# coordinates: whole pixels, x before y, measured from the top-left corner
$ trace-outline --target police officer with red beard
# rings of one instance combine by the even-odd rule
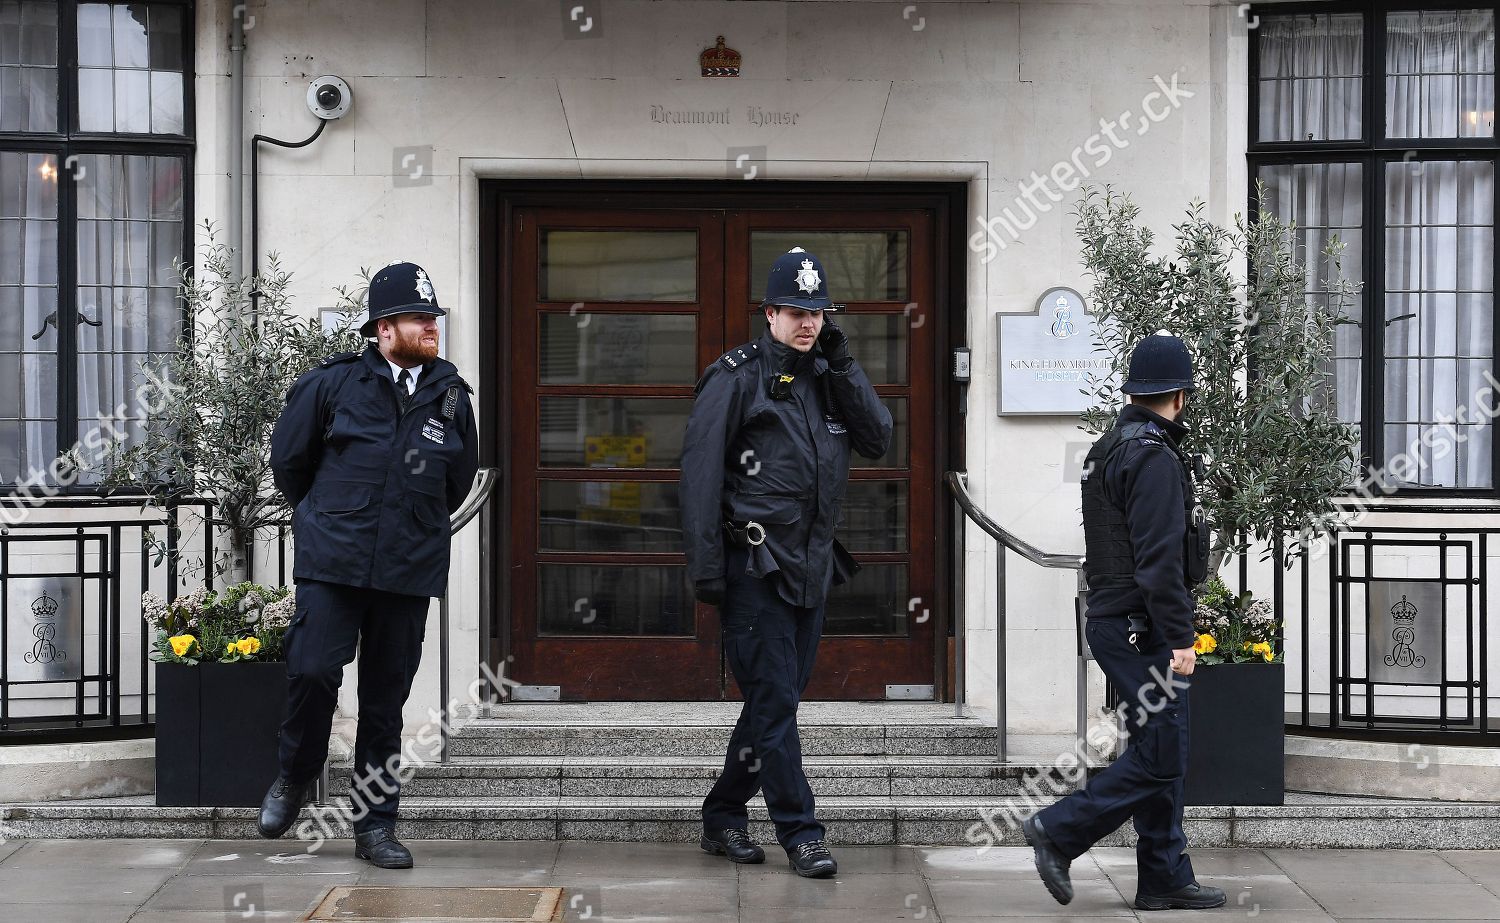
[[[395,837],[402,710],[418,666],[430,600],[446,590],[450,548],[449,515],[463,503],[477,471],[477,440],[470,391],[452,363],[438,357],[437,317],[445,315],[426,272],[414,263],[398,262],[386,266],[370,282],[364,336],[375,339],[362,352],[333,355],[295,381],[273,435],[271,461],[276,485],[294,508],[296,611],[284,640],[289,680],[288,712],[280,734],[280,774],[263,801],[257,824],[263,837],[278,838],[292,826],[326,758],[332,718],[345,666],[359,656],[359,709],[352,796],[357,856],[383,868],[411,868],[412,855]]]

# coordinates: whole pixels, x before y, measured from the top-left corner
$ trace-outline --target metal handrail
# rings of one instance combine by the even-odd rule
[[[446,590],[440,598],[440,743],[439,762],[445,764],[449,761],[450,714],[450,622],[448,596]],[[480,468],[468,496],[450,516],[450,537],[461,530],[483,510],[499,482],[501,471],[497,468]],[[481,644],[481,658],[485,647]],[[484,623],[482,616],[479,622]]]
[[[497,468],[480,468],[469,493],[456,511],[450,515],[450,536],[458,532],[479,513],[499,481],[501,471]]]
[[[965,717],[965,661],[964,576],[962,563],[964,559],[964,517],[973,522],[998,542],[1002,549],[997,558],[996,642],[997,648],[996,684],[997,730],[997,761],[1007,762],[1007,667],[1006,610],[1004,592],[1005,549],[1009,549],[1041,567],[1077,570],[1080,601],[1086,589],[1083,572],[1084,557],[1080,555],[1046,552],[1023,540],[998,524],[975,503],[967,488],[967,472],[950,471],[945,473],[944,481],[960,515],[954,516],[955,570],[954,604],[955,666],[955,717]],[[1086,731],[1084,646],[1080,636],[1077,678],[1078,710],[1078,734],[1081,740]]]
[[[1045,552],[1018,537],[998,524],[979,508],[968,492],[966,482],[967,472],[950,471],[946,473],[945,479],[959,506],[971,520],[992,537],[1032,562],[1044,567],[1081,570],[1084,559],[1079,555]]]

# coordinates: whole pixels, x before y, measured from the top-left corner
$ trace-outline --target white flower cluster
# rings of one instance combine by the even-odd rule
[[[145,621],[160,628],[165,618],[168,609],[165,602],[158,594],[148,591],[143,593],[141,599],[142,613]]]
[[[201,586],[184,596],[179,596],[171,603],[171,609],[187,616],[186,623],[186,629],[195,629],[199,627],[200,621],[210,591],[205,587]]]
[[[296,604],[294,591],[281,599],[267,604],[262,611],[261,618],[262,627],[274,629],[284,629],[288,627],[295,612]]]
[[[1275,612],[1273,604],[1269,600],[1260,599],[1252,602],[1246,610],[1244,619],[1247,623],[1268,625],[1275,622]]]
[[[184,596],[178,596],[172,603],[172,608],[189,613],[195,617],[200,614],[206,604],[209,591],[206,587],[201,586]]]

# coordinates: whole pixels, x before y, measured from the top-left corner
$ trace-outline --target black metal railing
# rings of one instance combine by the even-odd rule
[[[1500,746],[1500,725],[1491,711],[1490,640],[1492,614],[1488,568],[1491,539],[1500,529],[1464,526],[1465,514],[1480,510],[1443,510],[1452,527],[1386,526],[1340,530],[1311,549],[1300,549],[1287,569],[1239,561],[1240,585],[1264,595],[1267,581],[1275,610],[1286,619],[1282,644],[1287,666],[1287,730],[1292,733],[1398,742],[1423,742]],[[1403,512],[1396,507],[1371,514],[1386,519]]]
[[[1492,708],[1490,636],[1493,630],[1488,561],[1497,528],[1463,526],[1463,517],[1494,510],[1470,507],[1436,509],[1389,507],[1367,514],[1381,520],[1405,514],[1443,517],[1448,527],[1385,526],[1339,530],[1322,543],[1300,549],[1287,569],[1257,560],[1254,552],[1235,561],[1240,587],[1269,597],[1285,623],[1279,646],[1287,668],[1287,732],[1340,738],[1500,746],[1500,722]],[[1080,556],[1045,552],[1017,537],[980,510],[968,492],[965,472],[946,472],[945,483],[955,505],[954,548],[955,710],[965,714],[965,659],[964,550],[966,519],[996,540],[997,757],[1005,762],[1007,703],[1006,574],[1008,550],[1041,567],[1077,570],[1079,591],[1075,599],[1077,733],[1082,741],[1087,730],[1086,664],[1090,657],[1082,630],[1086,586]],[[1279,561],[1284,544],[1278,541],[1269,551]]]
[[[213,552],[219,532],[211,500],[184,500],[164,507],[144,504],[141,498],[55,497],[42,502],[0,501],[0,728],[0,741],[43,742],[149,736],[152,732],[150,651],[155,635],[141,620],[140,594],[151,590],[169,601],[188,584],[214,587]],[[284,526],[266,530],[261,537],[271,544],[277,582],[286,582],[287,531]]]

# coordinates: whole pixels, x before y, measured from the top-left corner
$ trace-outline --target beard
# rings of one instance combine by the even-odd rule
[[[422,342],[423,332],[407,334],[398,328],[394,332],[394,337],[390,349],[391,356],[398,362],[416,363],[424,365],[438,357],[438,334],[434,330],[432,344],[426,344]]]

